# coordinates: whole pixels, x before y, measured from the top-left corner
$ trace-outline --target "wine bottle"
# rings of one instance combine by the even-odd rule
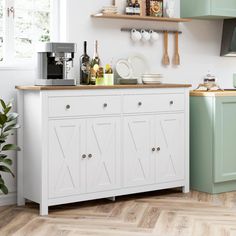
[[[96,83],[96,77],[94,77],[94,74],[96,74],[100,66],[100,59],[98,53],[98,42],[96,39],[95,44],[94,53],[93,57],[91,61],[91,73],[92,71],[91,75],[93,76],[90,76],[90,83],[91,85],[95,85]]]
[[[135,0],[135,3],[133,5],[133,9],[134,15],[140,15],[141,11],[139,1],[137,0]]]
[[[89,77],[90,67],[89,62],[90,64],[90,58],[87,53],[87,41],[84,41],[84,52],[82,56],[80,58],[80,84],[84,85],[88,85],[89,83]]]

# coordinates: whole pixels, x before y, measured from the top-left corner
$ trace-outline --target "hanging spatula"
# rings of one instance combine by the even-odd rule
[[[163,65],[169,65],[170,63],[170,61],[168,53],[168,31],[165,31],[164,34],[164,54],[163,59],[162,61]]]
[[[175,32],[175,52],[173,60],[173,64],[176,65],[180,65],[180,61],[179,48],[179,32]]]

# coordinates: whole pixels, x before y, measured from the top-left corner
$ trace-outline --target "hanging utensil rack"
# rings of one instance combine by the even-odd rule
[[[149,29],[151,28],[147,29],[143,28],[138,28],[138,29],[134,27],[135,28],[121,28],[121,32],[130,32],[134,29],[137,31],[141,32],[141,30],[149,31],[151,30],[157,33],[164,33],[166,32],[170,34],[174,34],[177,33],[182,34],[182,31],[174,30],[159,30]]]

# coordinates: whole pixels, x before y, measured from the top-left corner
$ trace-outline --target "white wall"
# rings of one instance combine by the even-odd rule
[[[78,75],[78,58],[82,53],[82,47],[84,39],[88,41],[89,49],[89,53],[92,57],[93,49],[93,43],[95,39],[99,40],[100,47],[99,50],[101,59],[104,64],[108,62],[113,58],[114,62],[118,59],[125,58],[134,53],[141,53],[148,59],[152,72],[163,73],[168,83],[191,83],[194,87],[201,82],[203,76],[210,70],[218,77],[220,85],[225,88],[232,88],[232,76],[236,71],[236,58],[223,58],[219,56],[222,28],[222,21],[197,21],[195,20],[190,23],[183,24],[147,22],[135,21],[101,20],[91,19],[90,15],[96,12],[104,5],[110,4],[111,0],[70,0],[68,2],[68,17],[67,21],[68,29],[68,40],[78,44],[77,64],[75,70],[76,75]],[[154,45],[149,44],[145,45],[140,44],[134,45],[129,38],[129,34],[120,32],[120,27],[140,27],[158,29],[179,29],[184,32],[180,37],[180,43],[181,67],[170,66],[165,68],[161,65],[161,61],[163,53],[163,42],[162,38]],[[4,70],[0,70],[0,96],[7,100],[15,96],[16,92],[13,86],[24,84],[32,84],[34,79],[34,71],[15,70],[11,71]],[[9,177],[9,184],[11,193],[15,191],[15,180]],[[170,55],[173,56],[173,37],[170,37]],[[4,201],[0,199],[0,204]]]

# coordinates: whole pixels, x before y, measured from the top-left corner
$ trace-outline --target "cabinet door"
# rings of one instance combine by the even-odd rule
[[[158,148],[157,153],[158,153],[156,161],[156,179],[157,183],[162,183],[183,180],[185,176],[185,151],[184,146],[185,148],[184,142],[185,138],[184,115],[182,114],[172,114],[168,115],[161,115],[156,117],[156,131],[157,139],[156,137],[157,142],[156,147]]]
[[[154,173],[155,165],[154,167],[155,153],[151,150],[155,146],[154,135],[154,120],[153,116],[131,116],[124,118],[123,149],[123,165],[122,169],[124,170],[124,183],[125,187],[140,186],[154,183],[155,181]]]
[[[95,192],[100,191],[111,190],[120,187],[120,123],[120,118],[112,117],[110,118],[99,118],[89,119],[87,122],[87,153],[88,157],[87,162],[87,192]]]
[[[223,0],[225,1],[219,0],[211,0],[211,7],[212,5],[211,13],[212,15],[228,17],[236,17],[236,1],[234,0]]]
[[[78,194],[84,192],[84,181],[83,177],[86,166],[82,165],[86,164],[82,158],[82,154],[85,153],[85,122],[80,120],[53,120],[49,122],[49,154],[48,158],[49,168],[48,172],[49,174],[49,197],[54,198],[68,196]]]
[[[215,145],[214,151],[215,155],[214,161],[215,169],[215,183],[236,180],[236,121],[236,97],[223,97],[221,98],[216,98],[215,121],[215,137],[214,141]]]

